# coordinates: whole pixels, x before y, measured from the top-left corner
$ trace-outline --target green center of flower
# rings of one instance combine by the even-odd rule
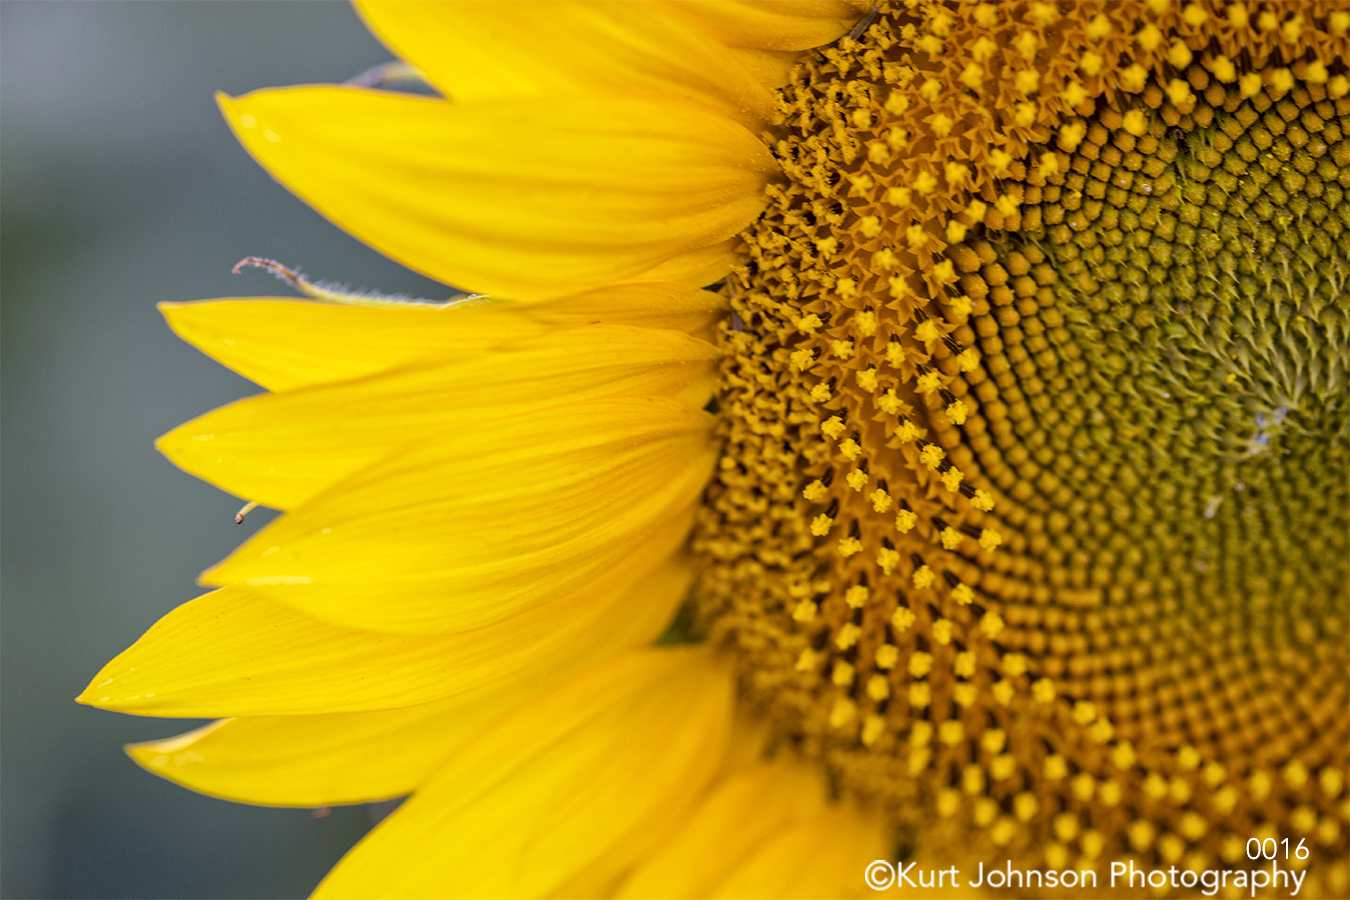
[[[1235,859],[1238,837],[1292,828],[1342,842],[1347,640],[1350,303],[1350,100],[1285,73],[1260,83],[1183,64],[1169,85],[1149,81],[1133,107],[1088,100],[1048,144],[1029,143],[1022,158],[984,154],[998,181],[981,178],[979,148],[920,137],[916,122],[955,135],[963,121],[917,73],[894,68],[890,42],[904,27],[887,19],[850,55],[831,48],[804,64],[783,94],[784,127],[776,151],[789,179],[745,237],[748,259],[730,281],[720,401],[727,447],[694,543],[704,562],[698,605],[704,629],[740,659],[744,696],[805,752],[823,759],[848,789],[966,833],[972,824],[994,845],[1060,863],[1128,850],[1163,860]]]

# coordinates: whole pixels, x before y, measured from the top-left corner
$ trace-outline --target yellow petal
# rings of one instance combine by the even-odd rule
[[[554,303],[529,306],[523,309],[543,320],[558,326],[575,322],[624,324],[654,329],[671,329],[692,334],[703,331],[728,308],[726,298],[710,291],[686,287],[678,283],[657,281],[613,284],[572,296]],[[716,277],[695,282],[710,285]]]
[[[542,335],[460,361],[429,362],[366,379],[244,399],[181,425],[158,440],[157,448],[183,469],[235,495],[280,509],[292,509],[344,478],[412,444],[445,437],[453,429],[461,440],[483,446],[495,440],[495,419],[530,415],[540,408],[609,395],[680,396],[701,407],[711,393],[715,347],[679,332],[600,325]]]
[[[724,299],[710,292],[670,282],[613,285],[547,304],[525,305],[508,303],[398,306],[378,309],[296,299],[246,298],[160,304],[159,308],[176,334],[208,355],[269,390],[278,391],[371,375],[430,357],[458,360],[509,339],[518,341],[560,327],[599,322],[692,332],[702,329],[726,305]],[[716,275],[700,283],[711,284]]]
[[[710,435],[712,416],[679,403],[658,399],[616,399],[573,404],[495,423],[489,428],[466,428],[373,466],[266,526],[229,558],[203,575],[205,584],[246,586],[337,624],[401,632],[438,633],[478,628],[611,577],[622,558],[649,568],[669,556],[682,541],[717,454]]]
[[[501,341],[505,323],[501,316],[486,317],[467,307],[419,306],[380,309],[283,298],[231,299],[163,304],[159,307],[174,332],[206,354],[267,389],[278,391],[356,378],[383,371],[432,355],[458,354],[466,346],[479,351],[485,341]],[[546,325],[514,317],[508,322],[521,330],[521,337],[544,331]]]
[[[775,90],[788,84],[793,69],[801,54],[795,51],[784,51],[731,47],[730,49],[747,69],[752,72],[757,81],[769,88]]]
[[[726,278],[736,258],[736,248],[740,240],[734,237],[697,250],[683,253],[661,262],[638,275],[624,280],[644,283],[651,282],[672,282],[682,285],[712,286]]]
[[[643,898],[695,898],[708,896],[715,887],[772,840],[821,814],[827,803],[820,773],[792,760],[773,763],[754,763],[722,780],[699,805],[676,833],[631,873],[616,894],[620,897]]]
[[[728,46],[768,50],[793,51],[804,50],[830,43],[848,33],[870,6],[870,2],[841,2],[837,0],[702,0],[693,3],[682,0],[667,0],[659,5],[667,10],[687,18]]]
[[[260,91],[236,99],[220,96],[221,107],[242,142],[274,176],[350,233],[419,272],[467,290],[530,301],[561,296],[636,277],[672,257],[716,245],[742,230],[763,208],[762,188],[776,164],[753,133],[724,116],[680,102],[578,97],[511,100],[462,105],[431,98],[338,87],[302,87]]]
[[[703,31],[662,10],[638,3],[595,3],[554,0],[543,2],[363,2],[356,7],[370,27],[394,52],[420,70],[431,83],[456,102],[470,103],[527,96],[609,95],[640,96],[659,101],[672,98],[707,106],[752,124],[767,117],[773,105],[772,94],[749,73],[726,48]]]
[[[706,895],[717,898],[812,898],[857,897],[871,893],[863,879],[865,867],[874,860],[889,858],[884,832],[877,822],[846,806],[836,806],[766,842],[745,862]]]
[[[280,602],[231,587],[192,600],[167,614],[133,645],[103,667],[77,701],[118,712],[171,717],[270,716],[357,711],[424,703],[452,696],[476,696],[503,691],[518,683],[557,677],[607,655],[650,642],[664,629],[687,590],[690,570],[682,559],[671,559],[635,582],[632,565],[620,565],[594,587],[529,609],[487,627],[449,635],[399,635],[344,628],[305,615]]]
[[[512,709],[513,694],[467,703],[459,698],[404,708],[355,713],[226,719],[171,739],[129,745],[126,752],[146,770],[193,790],[228,800],[265,805],[314,807],[372,801],[408,795],[432,774],[449,756]]]
[[[662,838],[717,768],[731,719],[731,679],[713,667],[706,651],[684,648],[640,651],[589,673],[502,722],[454,756],[436,776],[347,855],[316,891],[316,897],[536,897],[550,894],[580,871],[604,860],[620,871],[634,862],[632,854]],[[629,835],[642,835],[646,842],[629,842]]]

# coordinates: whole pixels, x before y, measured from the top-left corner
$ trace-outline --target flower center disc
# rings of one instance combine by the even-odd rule
[[[745,234],[745,260],[726,287],[734,313],[720,335],[726,354],[719,399],[727,448],[698,524],[699,616],[713,639],[735,649],[746,699],[853,791],[924,827],[924,839],[940,843],[943,828],[1058,865],[1115,853],[1191,865],[1240,860],[1247,837],[1308,835],[1343,849],[1347,725],[1347,490],[1350,334],[1350,82],[1323,38],[1350,23],[1309,12],[1291,38],[1239,63],[1237,26],[1196,6],[1126,4],[1092,15],[1047,3],[884,8],[862,35],[811,55],[781,92],[775,149],[788,181],[770,189],[770,208]]]

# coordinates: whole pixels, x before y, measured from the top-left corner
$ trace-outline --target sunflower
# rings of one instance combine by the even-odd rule
[[[440,93],[428,97],[349,86],[275,89],[220,101],[239,139],[273,175],[347,231],[414,269],[476,295],[439,306],[344,296],[295,279],[309,299],[221,300],[164,309],[178,334],[268,390],[181,426],[158,444],[184,470],[284,514],[202,577],[217,590],[177,608],[99,674],[80,700],[131,714],[228,718],[184,736],[129,748],[142,766],[193,789],[249,803],[314,806],[412,796],[340,862],[318,890],[322,896],[828,895],[860,892],[869,859],[911,859],[927,870],[1007,859],[1025,869],[1102,871],[1115,860],[1183,875],[1255,868],[1249,847],[1277,845],[1308,896],[1345,894],[1350,746],[1347,363],[1350,359],[1350,4],[1297,3],[907,2],[892,3],[360,4],[371,29]]]

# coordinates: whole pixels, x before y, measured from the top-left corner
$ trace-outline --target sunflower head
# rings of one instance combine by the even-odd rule
[[[786,178],[768,188],[769,209],[743,236],[743,258],[729,282],[720,401],[726,446],[695,542],[707,564],[698,593],[707,629],[738,652],[746,694],[856,792],[876,798],[931,846],[944,833],[1055,866],[1125,853],[1195,867],[1240,861],[1246,836],[1295,833],[1343,848],[1346,813],[1347,511],[1350,224],[1350,83],[1344,67],[1350,12],[1323,4],[1065,3],[883,3],[864,32],[810,55],[780,92],[774,150]]]

